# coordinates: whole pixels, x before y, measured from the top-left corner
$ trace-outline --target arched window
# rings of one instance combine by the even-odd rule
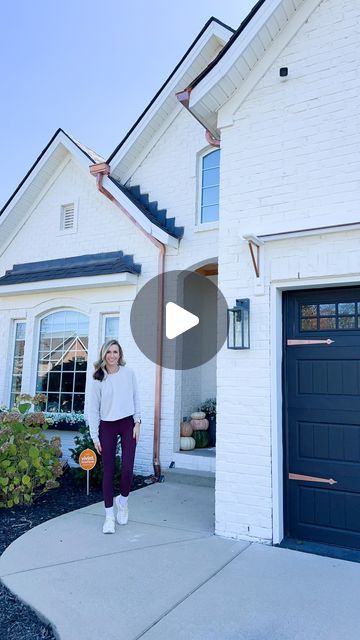
[[[201,160],[201,195],[200,218],[201,223],[213,222],[219,220],[219,200],[220,178],[220,149],[217,149],[203,156]]]
[[[41,320],[38,360],[36,391],[45,394],[46,400],[42,408],[46,411],[57,412],[70,412],[74,411],[83,412],[84,408],[84,402],[88,349],[88,330],[89,322],[87,316],[78,312],[65,310],[50,314]]]

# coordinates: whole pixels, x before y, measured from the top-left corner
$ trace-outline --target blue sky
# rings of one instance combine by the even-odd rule
[[[6,201],[59,126],[106,158],[114,149],[170,73],[211,15],[236,29],[256,0],[184,0],[176,4],[163,0],[133,0],[129,3],[121,0],[110,0],[100,3],[93,0],[63,0],[57,3],[46,0],[17,0],[3,4],[0,37],[0,176],[0,209]]]

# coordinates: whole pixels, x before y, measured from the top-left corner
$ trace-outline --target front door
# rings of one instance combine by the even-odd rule
[[[285,330],[284,385],[285,519],[285,530],[288,537],[360,549],[360,287],[292,292],[285,294],[284,307]]]

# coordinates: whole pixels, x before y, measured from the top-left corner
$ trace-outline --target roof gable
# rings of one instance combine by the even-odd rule
[[[191,82],[187,90],[188,94],[188,107],[193,115],[207,127],[215,137],[219,135],[217,118],[219,111],[247,82],[249,86],[248,93],[270,64],[272,59],[266,64],[272,50],[278,56],[291,38],[323,0],[259,0],[237,31],[217,57],[208,67]],[[260,70],[258,76],[254,70]]]
[[[178,64],[143,112],[119,144],[108,158],[107,163],[112,165],[111,170],[112,177],[124,184],[129,176],[129,172],[145,147],[154,140],[161,126],[179,107],[175,94],[206,68],[210,61],[215,58],[224,45],[234,33],[233,29],[216,19],[211,17]]]
[[[104,161],[102,157],[66,133],[63,129],[59,128],[52,137],[48,143],[41,152],[29,170],[0,211],[0,216],[6,213],[10,205],[18,196],[22,194],[29,185],[30,181],[48,158],[55,152],[58,145],[62,144],[65,152],[67,151],[79,157],[79,151],[83,156],[82,160],[86,159],[87,166],[89,159],[92,164]],[[63,157],[63,154],[59,154],[59,157]]]
[[[71,153],[88,172],[89,162],[94,165],[100,156],[69,136],[63,129],[58,129],[47,145],[42,151],[28,172],[0,212],[0,244],[7,246],[11,241],[14,234],[40,197],[43,191],[59,170]]]

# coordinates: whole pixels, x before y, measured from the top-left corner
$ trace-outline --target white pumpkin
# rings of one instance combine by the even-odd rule
[[[191,418],[197,420],[203,419],[206,418],[206,414],[204,412],[198,411],[200,412],[194,412],[191,414]]]
[[[181,437],[180,440],[180,449],[184,451],[189,450],[191,450],[195,448],[195,440],[193,437],[189,436],[190,437]]]

